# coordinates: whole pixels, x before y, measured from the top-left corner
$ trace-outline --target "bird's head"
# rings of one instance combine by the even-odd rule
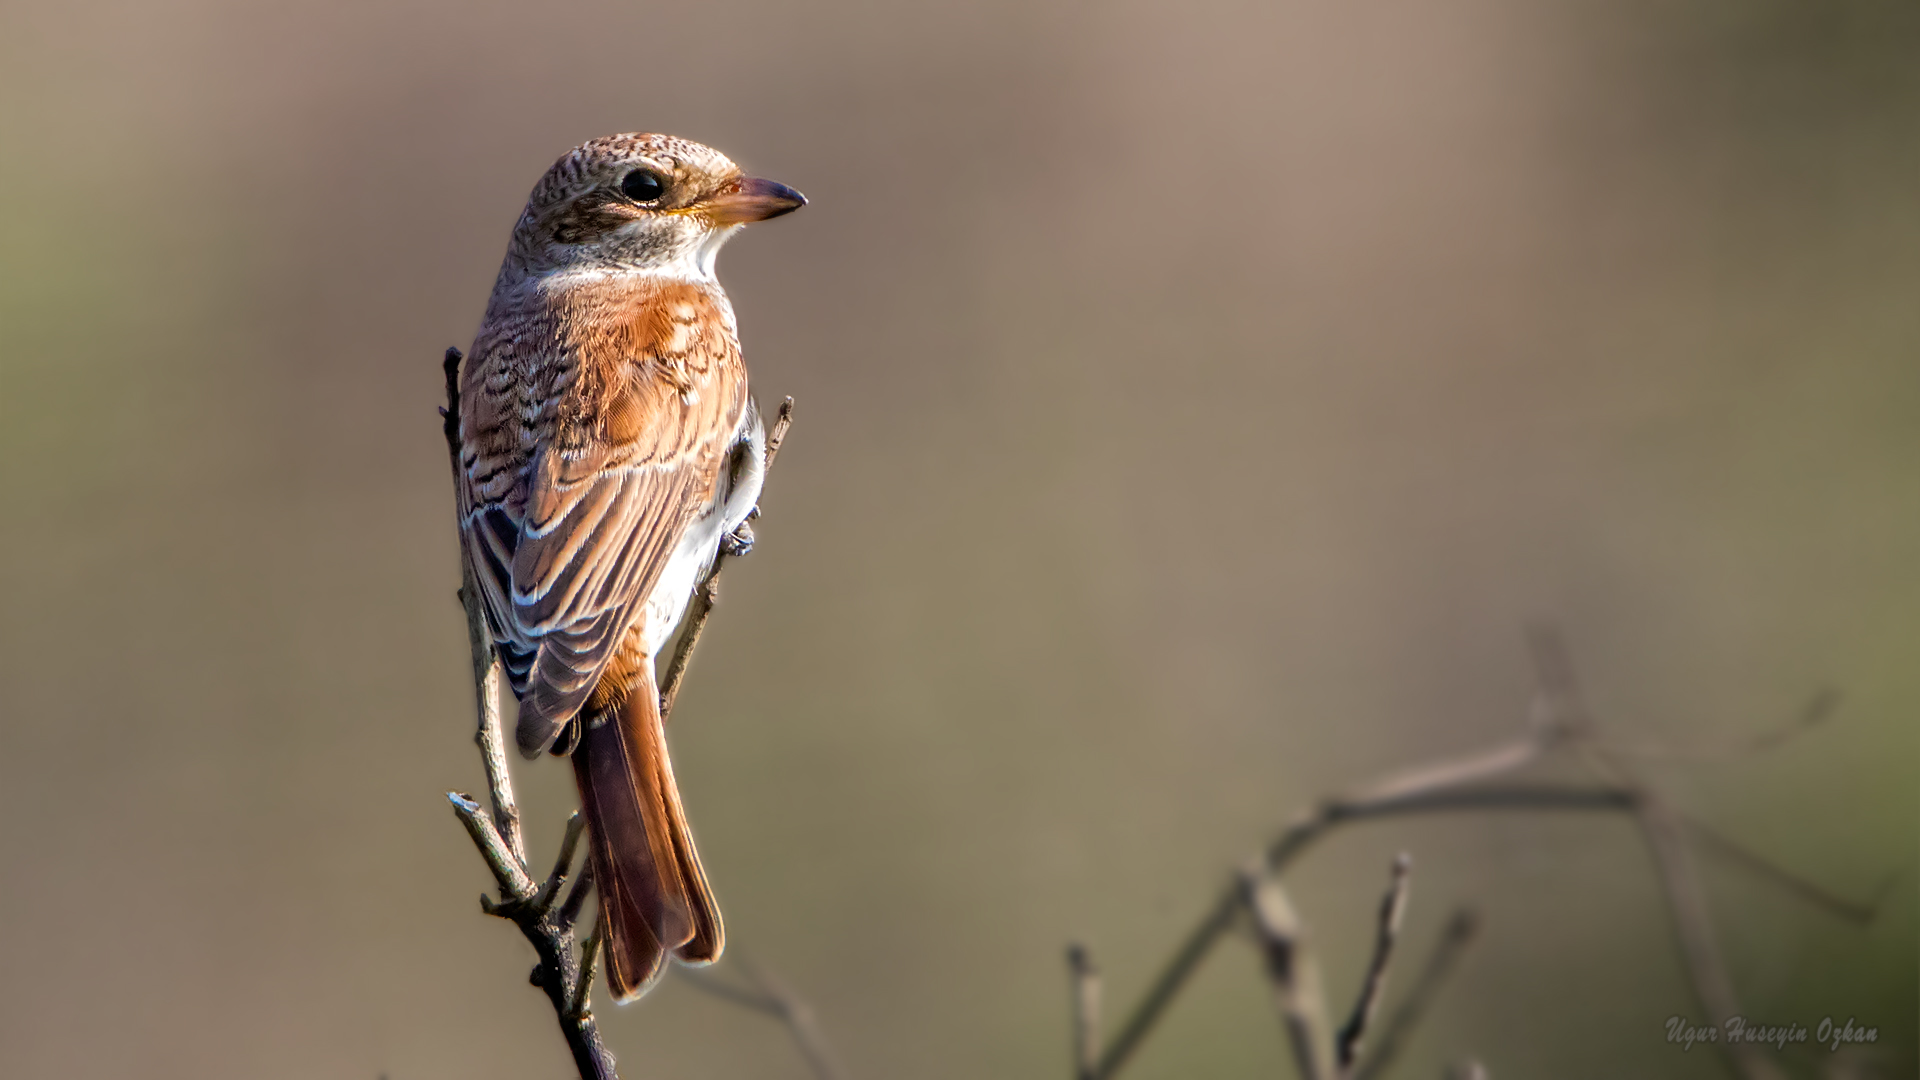
[[[515,229],[508,256],[509,267],[531,275],[563,271],[652,272],[692,279],[711,280],[717,251],[740,226],[791,212],[807,202],[800,193],[780,183],[746,176],[728,157],[706,146],[670,136],[640,133],[609,136],[584,143],[560,158],[534,188]]]

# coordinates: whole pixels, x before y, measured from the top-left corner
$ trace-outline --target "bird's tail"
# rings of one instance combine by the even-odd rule
[[[724,942],[722,922],[692,841],[670,765],[651,665],[642,664],[645,675],[618,709],[590,721],[572,758],[590,836],[594,880],[601,902],[608,983],[615,1000],[628,1001],[644,993],[661,973],[668,953],[688,964],[710,963],[720,956]]]

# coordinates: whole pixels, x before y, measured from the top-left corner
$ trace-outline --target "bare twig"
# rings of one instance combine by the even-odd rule
[[[1075,943],[1066,950],[1072,990],[1072,1048],[1076,1080],[1093,1080],[1097,1075],[1100,1050],[1099,1033],[1100,1002],[1102,985],[1098,971],[1086,947]]]
[[[570,817],[550,875],[537,887],[531,876],[508,767],[500,717],[501,675],[470,568],[463,559],[462,601],[467,618],[477,699],[477,742],[488,779],[491,813],[465,794],[449,793],[450,802],[500,884],[501,901],[482,896],[483,911],[515,922],[540,958],[529,979],[548,994],[582,1080],[617,1080],[613,1059],[599,1036],[591,1009],[591,989],[603,949],[605,928],[599,920],[576,956],[574,928],[592,890],[592,862],[584,862],[564,900],[560,900],[586,822],[578,811]],[[844,1076],[809,1007],[774,976],[743,962],[759,989],[753,994],[725,993],[697,979],[695,984],[783,1019],[819,1080],[843,1080]],[[724,555],[719,554],[691,600],[687,623],[662,684],[663,717],[670,709],[713,604]],[[444,361],[447,403],[440,414],[456,484],[462,475],[458,413],[460,351],[448,349]],[[770,467],[790,426],[794,401],[787,397],[766,440],[764,465]]]
[[[1263,856],[1268,873],[1278,873],[1320,838],[1342,823],[1446,810],[1563,811],[1617,812],[1630,807],[1636,795],[1615,788],[1546,784],[1482,784],[1475,773],[1471,783],[1456,788],[1440,787],[1426,791],[1411,791],[1397,784],[1384,798],[1338,797],[1302,814],[1268,846]],[[1160,972],[1103,1052],[1099,1077],[1112,1077],[1122,1068],[1215,945],[1231,926],[1242,899],[1237,881],[1222,892]]]
[[[523,902],[535,895],[535,886],[523,867],[506,846],[493,821],[479,803],[463,793],[449,792],[448,798],[456,813],[495,876],[503,896],[508,903]]]
[[[591,860],[587,860],[583,865],[571,889],[562,903],[555,920],[558,925],[571,928],[577,921],[580,913],[593,890],[593,866]]]
[[[1535,671],[1539,699],[1546,711],[1546,724],[1564,729],[1574,738],[1592,740],[1593,724],[1584,700],[1569,653],[1557,629],[1549,624],[1540,623],[1527,626],[1526,643]]]
[[[1382,901],[1377,922],[1375,946],[1361,991],[1348,1020],[1338,1032],[1335,1046],[1337,1067],[1344,1073],[1351,1070],[1361,1048],[1361,1041],[1384,992],[1387,974],[1407,906],[1410,882],[1411,856],[1403,851],[1393,862],[1388,890]]]
[[[1897,874],[1883,881],[1869,903],[1840,896],[1812,881],[1776,864],[1720,832],[1690,816],[1682,814],[1680,820],[1688,836],[1693,839],[1704,853],[1715,855],[1782,888],[1832,915],[1863,926],[1872,922],[1897,879]]]
[[[1843,697],[1835,687],[1821,687],[1787,724],[1759,735],[1722,744],[1681,747],[1649,742],[1624,743],[1609,739],[1608,749],[1618,756],[1655,760],[1709,762],[1738,759],[1772,750],[1823,724],[1837,711]]]
[[[1477,935],[1479,920],[1473,910],[1464,908],[1456,911],[1449,920],[1432,952],[1416,977],[1405,998],[1389,1016],[1371,1050],[1359,1059],[1349,1080],[1374,1080],[1383,1075],[1398,1055]]]
[[[1242,870],[1239,880],[1242,901],[1251,918],[1262,951],[1266,972],[1302,1080],[1333,1080],[1332,1046],[1318,966],[1306,942],[1306,932],[1283,888],[1257,862]]]
[[[1114,1076],[1127,1062],[1219,939],[1230,927],[1243,902],[1237,879],[1214,903],[1200,922],[1189,934],[1121,1026],[1117,1035],[1104,1047],[1095,1076],[1100,1080]]]
[[[578,844],[585,827],[585,818],[579,811],[574,811],[569,817],[561,845],[552,871],[531,902],[535,909],[543,913],[550,909],[555,902],[571,868]]]
[[[743,957],[739,960],[751,976],[778,1005],[780,1013],[803,1056],[808,1062],[818,1080],[846,1080],[846,1074],[824,1033],[810,1005],[801,997],[790,990],[778,976]]]
[[[818,1080],[846,1080],[846,1074],[810,1007],[803,998],[792,992],[776,974],[753,963],[735,949],[730,966],[739,967],[751,982],[750,986],[742,987],[720,979],[705,968],[675,968],[675,972],[686,982],[708,994],[779,1019],[786,1025],[798,1048]]]
[[[495,876],[503,898],[497,903],[483,896],[483,910],[513,922],[534,947],[539,960],[529,979],[547,994],[582,1080],[618,1080],[614,1060],[604,1045],[587,1005],[591,989],[593,952],[585,958],[586,971],[575,954],[572,925],[591,875],[583,871],[560,913],[551,910],[551,894],[557,890],[578,838],[578,826],[570,821],[560,860],[544,887],[536,887],[530,874],[505,753],[499,709],[500,673],[470,568],[463,559],[463,583],[460,596],[465,609],[476,689],[478,725],[475,738],[488,779],[491,814],[484,813],[478,801],[455,792],[447,796]],[[443,429],[457,484],[462,470],[458,432],[458,372],[461,354],[450,348],[444,359],[448,405],[442,409]]]
[[[1356,802],[1374,802],[1450,788],[1514,772],[1538,760],[1561,743],[1570,734],[1560,714],[1542,694],[1530,705],[1526,732],[1516,739],[1498,744],[1483,751],[1399,771],[1350,791],[1343,799]]]
[[[501,690],[501,672],[478,601],[477,584],[464,558],[460,597],[467,619],[476,692],[477,719],[475,741],[480,749],[489,784],[491,809],[499,835],[518,861],[524,865],[527,856],[508,769],[499,714]],[[448,404],[441,409],[444,435],[457,486],[463,470],[459,436],[458,402],[460,351],[449,347],[442,360]]]
[[[568,1004],[566,1015],[577,1020],[589,1016],[591,987],[596,975],[605,935],[605,922],[597,918],[594,927],[585,943],[581,948],[581,973]]]
[[[1650,793],[1641,802],[1637,818],[1667,900],[1676,939],[1697,1000],[1718,1025],[1741,1013],[1737,996],[1720,951],[1706,892],[1690,847],[1686,843],[1684,829],[1670,805]],[[1730,1040],[1720,1044],[1740,1074],[1758,1080],[1784,1079],[1785,1074],[1758,1049]]]
[[[1645,785],[1616,759],[1599,740],[1576,681],[1571,656],[1557,630],[1546,626],[1534,628],[1529,637],[1541,690],[1567,720],[1577,746],[1590,768],[1609,782],[1634,792],[1633,811],[1666,897],[1675,936],[1696,999],[1717,1025],[1741,1014],[1737,996],[1719,949],[1709,904],[1681,817],[1665,798]],[[1735,1039],[1716,1044],[1736,1071],[1750,1080],[1784,1080],[1785,1075],[1762,1049]]]
[[[1529,637],[1541,688],[1530,709],[1527,733],[1477,754],[1394,773],[1300,812],[1267,846],[1262,856],[1267,874],[1277,874],[1336,826],[1356,821],[1448,810],[1593,811],[1633,814],[1654,853],[1697,993],[1725,1005],[1731,995],[1705,915],[1705,898],[1685,844],[1685,833],[1701,828],[1687,822],[1610,757],[1597,738],[1567,655],[1551,631],[1536,630]],[[1233,922],[1243,902],[1243,886],[1238,879],[1222,889],[1124,1018],[1103,1051],[1095,1076],[1101,1080],[1117,1076]],[[1856,919],[1873,908],[1835,897],[1729,841],[1707,845],[1832,912]],[[1550,749],[1572,745],[1599,780],[1598,784],[1518,783],[1498,779],[1541,759]],[[1767,1061],[1754,1068],[1755,1054],[1740,1050],[1735,1066],[1748,1078],[1776,1077]],[[1817,718],[1831,709],[1832,694],[1817,697],[1806,713]]]
[[[479,619],[477,604],[469,604],[470,634],[477,631],[480,647],[486,649],[485,669],[480,675],[475,689],[481,712],[474,741],[481,752],[487,776],[493,817],[506,844],[520,863],[525,864],[527,856],[522,826],[514,797],[500,721],[499,704],[502,686],[502,674],[499,662],[487,640],[485,627],[472,625]],[[466,571],[468,579],[462,589],[462,598],[476,595],[470,573]]]
[[[779,1003],[757,988],[739,986],[720,978],[708,968],[675,967],[669,969],[669,973],[706,994],[745,1008],[779,1019],[783,1017]]]
[[[662,723],[670,718],[694,649],[697,645],[713,608],[717,602],[719,578],[727,556],[722,552],[716,555],[706,575],[696,588],[683,620],[684,625],[665,673],[659,681]],[[794,406],[793,397],[785,397],[778,410],[774,424],[766,433],[763,473],[770,470],[791,425]]]

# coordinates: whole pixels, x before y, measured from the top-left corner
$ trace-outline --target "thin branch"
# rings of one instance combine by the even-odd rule
[[[1256,863],[1242,870],[1239,880],[1242,903],[1250,915],[1262,951],[1266,972],[1302,1080],[1331,1080],[1335,1076],[1332,1045],[1318,965],[1307,943],[1305,930],[1282,886]]]
[[[493,817],[500,833],[517,861],[524,867],[527,859],[523,829],[514,796],[502,731],[499,708],[502,685],[501,666],[487,639],[485,625],[476,625],[479,615],[476,603],[469,605],[470,634],[475,634],[476,649],[485,649],[485,666],[476,685],[476,696],[479,701],[480,716],[475,742],[481,753],[488,781]],[[463,586],[462,597],[476,595],[469,569],[467,582]],[[476,656],[476,668],[482,662]]]
[[[1719,948],[1707,895],[1678,815],[1665,800],[1648,791],[1641,801],[1637,817],[1667,898],[1675,936],[1698,1001],[1718,1025],[1741,1013],[1737,997]],[[1751,1080],[1785,1080],[1786,1074],[1758,1046],[1730,1040],[1719,1045],[1736,1069]]]
[[[1676,941],[1697,1001],[1717,1025],[1742,1014],[1734,988],[1720,952],[1709,903],[1680,814],[1663,798],[1617,761],[1597,736],[1576,680],[1569,650],[1555,628],[1541,625],[1528,635],[1541,689],[1564,717],[1588,766],[1605,780],[1634,792],[1634,816],[1647,846],[1666,897]],[[1730,1040],[1717,1044],[1732,1067],[1748,1080],[1784,1080],[1785,1074],[1763,1050],[1748,1043]]]
[[[507,902],[523,902],[535,895],[536,887],[523,867],[507,847],[494,822],[479,803],[463,793],[449,792],[447,796],[456,813],[493,873]]]
[[[549,910],[558,898],[572,865],[577,847],[585,828],[585,817],[578,811],[574,811],[569,817],[563,839],[551,873],[531,902],[535,909],[543,913]]]
[[[1375,802],[1455,787],[1513,772],[1533,763],[1564,742],[1571,733],[1563,713],[1546,694],[1541,694],[1529,705],[1527,731],[1518,738],[1475,753],[1405,769],[1352,790],[1339,799],[1352,802]]]
[[[569,928],[575,924],[593,888],[593,866],[590,860],[585,862],[565,900],[561,904],[555,920],[560,927]]]
[[[1479,932],[1479,918],[1473,910],[1462,907],[1451,916],[1432,952],[1416,977],[1405,998],[1388,1017],[1371,1051],[1361,1057],[1350,1075],[1350,1080],[1374,1080],[1383,1075],[1401,1051]]]
[[[723,553],[717,553],[707,576],[696,586],[684,618],[685,624],[660,687],[662,722],[669,720],[694,649],[704,632],[704,628],[718,599],[719,570],[727,556]]]
[[[544,885],[537,888],[530,874],[506,756],[499,707],[501,677],[472,573],[463,557],[463,582],[460,594],[468,628],[476,693],[477,728],[475,738],[488,779],[491,815],[475,799],[449,792],[450,803],[500,884],[501,902],[483,896],[483,910],[514,922],[539,956],[529,980],[547,994],[581,1080],[618,1080],[614,1059],[606,1048],[588,1007],[598,937],[590,941],[585,963],[575,955],[572,926],[591,876],[584,869],[560,912],[551,911],[551,896],[558,888],[578,839],[578,824],[570,821],[556,869]],[[459,349],[448,349],[444,363],[448,404],[441,410],[450,463],[458,484],[462,473],[458,421]]]
[[[718,599],[719,577],[727,557],[724,551],[716,555],[706,575],[696,588],[683,621],[684,625],[665,673],[659,681],[662,723],[670,718],[693,652],[703,633],[708,619]],[[763,462],[763,484],[765,472],[770,471],[791,425],[794,407],[793,397],[785,397],[778,410],[774,424],[767,432]]]
[[[1616,755],[1652,760],[1707,762],[1734,760],[1770,751],[1825,723],[1837,710],[1842,700],[1842,694],[1834,687],[1821,687],[1787,724],[1759,735],[1719,745],[1677,747],[1645,742],[1625,743],[1609,740],[1608,749]]]
[[[596,975],[605,935],[605,920],[596,919],[594,927],[581,950],[581,972],[568,1003],[565,1016],[577,1020],[589,1017],[591,988]]]
[[[1588,811],[1617,812],[1631,808],[1637,796],[1634,792],[1608,787],[1516,783],[1476,785],[1417,792],[1396,788],[1385,799],[1367,800],[1353,798],[1330,800],[1302,814],[1267,846],[1264,857],[1267,873],[1278,873],[1334,827],[1351,822],[1437,811]],[[1242,898],[1237,880],[1220,893],[1213,904],[1162,969],[1104,1051],[1098,1076],[1112,1078],[1123,1067],[1218,941],[1232,926]]]
[[[717,977],[707,968],[676,967],[669,969],[671,973],[690,985],[709,995],[739,1006],[763,1013],[778,1019],[785,1019],[780,1004],[760,990],[738,986]]]
[[[1080,944],[1073,944],[1066,950],[1072,990],[1072,1025],[1074,1074],[1077,1080],[1095,1080],[1098,1074],[1100,1049],[1099,1022],[1102,982],[1088,950]]]
[[[1862,926],[1872,923],[1898,877],[1894,875],[1883,882],[1870,902],[1861,902],[1841,896],[1773,862],[1689,815],[1681,814],[1680,820],[1687,834],[1698,843],[1703,852],[1718,856],[1835,916]]]
[[[808,1002],[788,988],[776,974],[755,964],[735,949],[731,966],[740,968],[753,985],[742,988],[716,977],[704,969],[678,967],[673,970],[685,981],[706,993],[782,1020],[817,1080],[846,1080],[846,1074]]]
[[[1280,872],[1331,829],[1343,823],[1439,810],[1561,810],[1618,811],[1630,805],[1633,795],[1614,789],[1532,784],[1510,784],[1410,792],[1395,784],[1384,799],[1332,799],[1301,815],[1266,847],[1265,863],[1268,873]],[[1241,899],[1237,883],[1224,890],[1162,970],[1104,1052],[1099,1076],[1110,1077],[1125,1063],[1218,940],[1230,929]]]
[[[1663,843],[1664,832],[1646,827],[1643,806],[1649,798],[1646,788],[1603,754],[1568,658],[1552,629],[1535,629],[1528,638],[1542,688],[1530,710],[1528,733],[1470,756],[1396,772],[1301,812],[1265,847],[1265,871],[1275,875],[1336,826],[1362,820],[1447,810],[1593,811],[1633,813],[1651,843]],[[1161,969],[1105,1047],[1095,1076],[1112,1078],[1123,1068],[1233,922],[1242,902],[1238,881],[1223,888]],[[1488,782],[1539,760],[1549,749],[1571,743],[1603,781],[1597,785]],[[1855,918],[1867,910],[1807,883],[1715,835],[1707,845],[1830,910]],[[1694,958],[1708,961],[1688,968],[1697,988],[1718,962],[1717,951],[1699,951],[1699,919],[1675,911]],[[1656,851],[1656,865],[1666,874],[1679,869],[1671,854]],[[1825,715],[1834,696],[1825,694],[1806,710],[1809,716]],[[1670,903],[1693,902],[1684,878],[1677,895],[1668,884]],[[1738,1065],[1747,1076],[1773,1076],[1765,1070],[1756,1073]]]
[[[499,709],[502,682],[500,668],[479,602],[479,591],[471,568],[462,558],[462,583],[459,596],[465,610],[476,693],[477,722],[475,740],[481,752],[488,781],[492,812],[498,832],[524,871],[526,860],[526,850],[505,753]],[[451,467],[457,486],[464,471],[460,448],[458,406],[460,351],[449,347],[442,362],[448,404],[440,410]]]
[[[1638,817],[1667,896],[1682,954],[1701,1003],[1719,1023],[1739,1013],[1739,1006],[1717,944],[1703,882],[1676,815],[1666,801],[1649,796],[1643,800]]]
[[[1636,791],[1636,801],[1644,785],[1618,761],[1620,756],[1686,758],[1690,752],[1644,746],[1624,751],[1611,740],[1601,742],[1592,734],[1590,713],[1580,694],[1569,653],[1558,631],[1547,625],[1530,629],[1529,640],[1544,698],[1552,711],[1564,713],[1548,722],[1548,729],[1568,727],[1579,731],[1579,744],[1593,770],[1624,789]],[[1686,835],[1700,842],[1704,848],[1842,918],[1865,925],[1875,917],[1879,902],[1863,903],[1842,897],[1768,860],[1698,820],[1675,811]],[[1789,724],[1749,740],[1716,749],[1698,748],[1690,754],[1698,759],[1744,755],[1770,750],[1828,720],[1843,698],[1836,688],[1824,687],[1817,691]]]
[[[1548,725],[1560,727],[1576,738],[1593,739],[1593,725],[1571,661],[1571,657],[1557,628],[1551,624],[1539,623],[1527,627],[1526,639]]]
[[[1348,1020],[1338,1032],[1336,1043],[1336,1064],[1343,1073],[1351,1070],[1361,1048],[1361,1041],[1384,992],[1387,974],[1407,907],[1410,883],[1411,856],[1402,851],[1392,864],[1389,888],[1382,901],[1377,921],[1375,947],[1361,991]]]
[[[1552,729],[1543,727],[1518,739],[1497,745],[1485,751],[1399,772],[1355,790],[1342,798],[1346,801],[1367,802],[1389,800],[1405,795],[1415,795],[1465,784],[1515,771],[1537,760],[1556,743],[1559,735]]]
[[[508,765],[500,714],[501,668],[492,645],[472,571],[463,558],[462,602],[468,625],[477,703],[476,741],[488,779],[491,815],[472,797],[449,792],[453,807],[499,882],[502,900],[482,896],[484,911],[514,921],[540,958],[529,981],[547,992],[582,1080],[618,1080],[613,1060],[600,1037],[590,1007],[592,986],[603,949],[605,929],[599,919],[576,956],[574,927],[592,889],[592,862],[586,861],[557,907],[586,822],[578,811],[570,817],[551,874],[537,887],[531,877]],[[747,967],[762,991],[752,1005],[782,1017],[820,1080],[842,1080],[843,1075],[809,1007],[771,975]],[[714,604],[724,554],[718,556],[695,592],[687,625],[662,684],[663,717],[669,712],[684,678],[687,663]],[[448,349],[443,363],[448,404],[441,409],[442,428],[457,485],[463,475],[458,420],[460,351]],[[770,467],[790,426],[794,401],[787,397],[766,440],[763,468]]]
[[[847,1075],[818,1022],[817,1016],[805,999],[791,991],[777,975],[741,956],[740,961],[754,980],[779,1007],[791,1034],[818,1080],[846,1080]]]
[[[1216,943],[1230,929],[1243,901],[1237,879],[1214,903],[1198,925],[1192,930],[1121,1026],[1118,1033],[1103,1051],[1095,1077],[1101,1080],[1112,1077],[1124,1066]]]

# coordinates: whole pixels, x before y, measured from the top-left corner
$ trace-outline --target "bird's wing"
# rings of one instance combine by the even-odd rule
[[[595,296],[569,296],[557,322],[572,367],[559,379],[550,435],[534,448],[516,499],[469,518],[469,555],[507,641],[519,645],[524,674],[518,735],[523,752],[539,753],[584,704],[678,545],[690,520],[712,497],[716,478],[747,404],[746,377],[731,335],[706,293],[687,285]]]

